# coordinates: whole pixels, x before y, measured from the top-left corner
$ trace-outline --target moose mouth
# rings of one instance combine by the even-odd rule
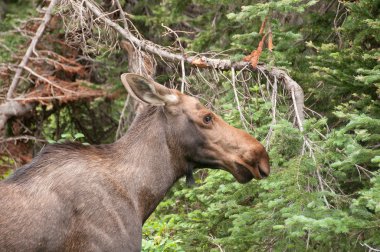
[[[254,178],[259,180],[268,176],[268,174],[263,171],[258,165],[255,167],[253,167],[247,164],[243,164],[235,162],[235,170],[237,174],[234,174],[235,178],[241,183],[246,183],[248,182]]]
[[[204,159],[201,161],[198,160],[198,164],[193,168],[200,168],[207,167],[213,169],[222,169],[231,173],[239,183],[246,183],[250,181],[254,178],[258,180],[268,177],[268,173],[262,170],[260,166],[255,164],[256,165],[252,166],[241,160],[241,162],[234,161],[234,162],[226,164],[226,163],[215,160],[206,160]]]

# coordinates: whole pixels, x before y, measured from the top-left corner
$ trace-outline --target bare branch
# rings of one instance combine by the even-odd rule
[[[186,77],[185,68],[184,60],[181,60],[181,67],[182,73],[181,88],[181,93],[184,93],[185,87],[185,81]]]
[[[75,94],[76,92],[59,86],[48,79],[37,73],[30,68],[26,66],[22,67],[29,72],[29,73],[42,80],[46,82],[52,86],[53,86],[58,89],[60,89],[64,92],[67,91],[65,92],[73,93]]]
[[[126,18],[124,14],[124,12],[120,3],[119,0],[115,0],[117,6],[119,11],[119,14],[122,20],[123,20],[124,28],[127,29],[128,29],[128,23]]]
[[[231,68],[232,76],[232,81],[231,81],[234,93],[236,104],[237,102],[237,107],[239,112],[242,124],[244,127],[247,132],[248,130],[248,129],[245,123],[245,119],[243,114],[241,108],[238,96],[237,94],[236,83],[235,68],[233,67]]]
[[[115,136],[115,140],[119,139],[122,135],[122,132],[121,132],[125,125],[124,126],[124,122],[125,112],[128,106],[130,98],[130,97],[129,93],[124,103],[123,109],[122,110],[120,114],[118,126]]]
[[[237,62],[233,62],[228,59],[219,59],[195,56],[190,56],[173,53],[167,49],[146,40],[139,39],[127,30],[123,29],[120,25],[113,21],[89,0],[84,0],[86,5],[94,14],[98,19],[103,21],[107,25],[116,30],[124,39],[128,40],[137,47],[138,47],[148,52],[170,61],[179,62],[183,61],[195,67],[202,68],[211,68],[225,70],[231,70],[233,67],[235,70],[248,69],[264,72],[273,78],[276,78],[282,81],[284,88],[292,95],[293,103],[295,108],[298,126],[301,131],[304,130],[302,126],[304,119],[304,96],[303,91],[299,84],[295,81],[283,70],[273,67],[269,67],[263,64],[259,64],[254,70],[250,65],[250,63],[241,61]]]
[[[53,8],[54,8],[58,1],[59,0],[51,0],[51,1],[46,11],[44,16],[43,21],[38,28],[36,33],[33,38],[22,60],[19,65],[18,69],[17,69],[14,77],[7,93],[7,99],[11,99],[14,92],[19,82],[19,80],[23,70],[28,62],[29,58],[34,51],[35,51],[35,47],[43,33],[47,25],[51,19],[52,15]]]
[[[365,243],[360,243],[361,245],[366,247],[370,250],[367,251],[372,252],[372,251],[375,252],[380,252],[380,249],[374,248]]]
[[[26,135],[22,135],[22,136],[13,137],[5,138],[0,138],[0,143],[10,142],[15,141],[13,142],[20,141],[22,141],[21,140],[26,142],[31,140],[31,141],[47,143],[48,141],[44,139],[37,138],[33,136]]]

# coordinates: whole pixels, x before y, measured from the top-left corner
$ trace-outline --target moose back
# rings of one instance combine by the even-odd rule
[[[268,154],[262,144],[247,133],[229,125],[218,116],[200,104],[198,100],[135,74],[123,74],[121,78],[124,85],[132,97],[144,105],[125,136],[110,145],[86,146],[79,144],[58,144],[46,146],[31,163],[19,169],[8,179],[0,182],[0,251],[140,251],[141,247],[142,225],[175,182],[184,175],[191,177],[193,170],[199,168],[218,168],[228,171],[241,183],[245,183],[254,178],[258,179],[268,176],[270,171]]]

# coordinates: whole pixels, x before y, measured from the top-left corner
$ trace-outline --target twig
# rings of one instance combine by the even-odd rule
[[[193,66],[201,68],[211,68],[225,70],[230,70],[232,67],[236,70],[240,70],[247,67],[254,71],[261,71],[266,73],[272,77],[276,77],[278,80],[282,80],[282,83],[287,91],[293,95],[292,99],[297,112],[297,120],[299,129],[303,132],[304,110],[304,96],[303,91],[299,84],[292,79],[285,71],[274,67],[267,67],[266,65],[260,64],[254,70],[250,65],[250,63],[241,61],[237,62],[233,62],[227,59],[219,59],[195,56],[186,57],[188,56],[174,53],[147,40],[139,39],[112,20],[96,7],[93,3],[88,0],[84,0],[86,5],[94,14],[98,19],[103,20],[105,24],[116,30],[124,39],[128,40],[140,48],[148,52],[170,61],[178,62],[183,61]]]
[[[360,171],[363,171],[364,175],[365,175],[369,178],[371,178],[371,176],[374,176],[374,173],[357,164],[355,164],[355,166],[359,174],[360,179],[361,181],[361,175]]]
[[[76,92],[59,86],[48,79],[40,75],[35,72],[30,68],[26,66],[23,67],[23,68],[36,77],[46,82],[52,86],[54,86],[54,87],[63,91],[64,91],[75,94]]]
[[[47,25],[51,19],[52,15],[53,8],[54,8],[58,1],[59,0],[51,0],[51,1],[46,11],[44,16],[43,21],[38,28],[21,62],[19,65],[19,67],[16,71],[15,75],[9,88],[6,97],[8,100],[12,98],[14,91],[16,88],[19,82],[19,80],[23,70],[28,62],[29,58],[34,51],[35,47],[43,33]]]
[[[48,142],[46,140],[37,138],[33,136],[24,135],[24,136],[11,137],[7,138],[0,138],[0,143],[2,143],[14,141],[24,140],[28,141],[31,140],[37,142],[46,142],[44,143]]]
[[[216,243],[215,240],[216,238],[214,236],[210,235],[209,238],[209,239],[211,242],[212,243],[216,246],[217,246],[220,252],[224,252],[225,251],[220,244]]]
[[[299,128],[302,133],[304,131],[303,126],[303,122],[301,121],[301,117],[299,111],[298,112],[297,102],[294,89],[292,91],[291,89],[291,94],[294,106],[295,113],[298,125]]]
[[[266,148],[269,148],[270,146],[270,142],[273,132],[273,126],[276,125],[276,115],[277,97],[277,78],[274,78],[274,82],[272,86],[272,94],[271,99],[272,109],[271,107],[272,113],[272,120],[268,133],[266,137]]]
[[[244,119],[245,119],[241,110],[241,108],[239,100],[237,93],[235,80],[236,80],[235,72],[235,68],[233,67],[231,68],[232,76],[232,81],[231,81],[234,93],[235,98],[237,105],[238,110],[240,115],[241,121],[246,131],[248,131],[248,129],[245,123]]]
[[[2,47],[7,51],[12,54],[13,53],[11,49],[5,45],[3,41],[0,41],[1,42],[0,45]]]
[[[127,107],[129,103],[130,97],[130,95],[128,94],[126,99],[122,110],[120,116],[117,130],[115,135],[116,141],[120,136],[120,131],[121,131],[123,127],[124,115]]]
[[[325,195],[324,194],[325,188],[324,190],[322,175],[321,177],[320,170],[320,169],[318,165],[317,164],[316,171],[316,172],[319,183],[321,191],[323,194],[323,199],[326,205],[326,207],[330,209],[331,207]]]
[[[367,244],[365,243],[360,243],[361,245],[367,247],[369,250],[369,252],[373,252],[372,251],[376,252],[380,252],[380,249],[377,249],[373,248]]]
[[[185,67],[184,60],[181,60],[181,67],[182,73],[181,88],[181,93],[184,93],[185,87],[185,77],[186,79]]]
[[[119,1],[120,0],[113,0],[115,1],[119,11],[119,14],[122,20],[123,20],[124,28],[127,29],[128,29],[128,25],[127,20],[124,14],[124,10],[123,10],[121,5]]]
[[[167,33],[166,31],[163,35],[165,36],[169,34],[174,34],[174,35],[176,38],[174,43],[173,43],[174,45],[177,41],[180,50],[182,54],[184,53],[184,49],[181,42],[179,37],[177,33],[179,31],[175,31],[168,27],[163,24],[160,25],[165,28],[165,29],[169,31]],[[182,32],[181,30],[180,32]]]
[[[70,98],[70,96],[66,95],[54,95],[56,96],[46,97],[41,96],[29,97],[26,98],[22,97],[13,98],[11,101],[29,102],[42,101],[46,101],[57,100],[61,99]]]

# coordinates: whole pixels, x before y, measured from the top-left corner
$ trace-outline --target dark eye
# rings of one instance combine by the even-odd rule
[[[203,122],[206,124],[208,124],[212,122],[212,116],[211,115],[207,115],[203,117]]]

